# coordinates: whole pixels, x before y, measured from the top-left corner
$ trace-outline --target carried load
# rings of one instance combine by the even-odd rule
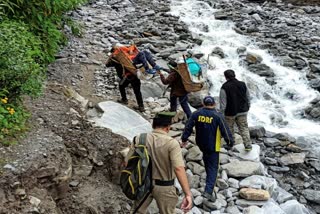
[[[128,46],[121,46],[117,45],[112,49],[114,49],[112,54],[113,58],[119,62],[124,68],[125,69],[136,75],[137,73],[137,69],[134,65],[132,59],[133,59],[138,55],[139,51],[135,45]],[[142,67],[143,71],[144,73],[144,69]]]
[[[111,51],[112,53],[109,59],[110,60],[114,60],[118,63],[122,65],[123,69],[128,71],[133,74],[138,76],[139,78],[143,75],[151,74],[154,75],[157,71],[161,69],[161,67],[157,65],[156,64],[150,52],[146,50],[139,51],[137,47],[133,44],[129,46],[125,46],[120,44],[114,45]]]
[[[195,92],[200,91],[203,87],[206,81],[203,75],[204,70],[206,69],[206,65],[201,65],[194,61],[191,57],[187,58],[183,55],[183,60],[178,61],[178,69],[177,71],[180,75],[182,79],[183,84],[187,92]]]

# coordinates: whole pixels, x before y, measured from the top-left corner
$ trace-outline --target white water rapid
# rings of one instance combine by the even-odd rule
[[[285,132],[296,137],[302,136],[319,142],[320,136],[320,124],[306,119],[302,119],[300,115],[303,110],[308,104],[312,100],[317,96],[318,92],[309,87],[304,72],[286,68],[277,63],[275,59],[265,51],[258,48],[253,40],[248,37],[238,34],[233,29],[233,23],[229,21],[225,21],[215,20],[213,13],[217,11],[204,2],[195,0],[172,0],[171,7],[171,14],[180,17],[181,20],[186,23],[194,36],[203,40],[202,45],[194,48],[195,52],[201,52],[208,56],[215,47],[222,48],[226,56],[223,60],[218,57],[211,57],[209,62],[216,67],[208,72],[208,77],[213,85],[210,92],[214,96],[218,96],[222,84],[225,80],[223,74],[226,69],[234,69],[238,79],[246,82],[251,94],[251,108],[249,112],[249,125],[263,125],[268,131],[277,132]],[[275,75],[276,84],[272,86],[267,83],[264,77],[259,76],[251,72],[239,64],[240,60],[236,50],[240,47],[246,47],[247,51],[258,54],[263,57],[263,62],[267,65],[274,71]],[[202,30],[204,25],[208,25],[208,32]]]

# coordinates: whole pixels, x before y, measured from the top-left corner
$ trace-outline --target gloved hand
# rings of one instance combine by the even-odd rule
[[[233,145],[227,144],[226,143],[223,147],[227,150],[231,150],[233,147]]]

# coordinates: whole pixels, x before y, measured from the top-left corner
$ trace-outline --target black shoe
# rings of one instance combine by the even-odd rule
[[[117,102],[123,104],[127,105],[128,104],[128,100],[118,99]]]
[[[144,106],[135,106],[132,108],[141,112],[145,112],[145,110]]]
[[[252,145],[250,143],[249,145],[245,145],[245,151],[250,152],[252,149]]]
[[[204,192],[202,195],[203,197],[210,201],[215,202],[217,198],[215,193],[214,190],[212,194],[211,194],[207,192]]]

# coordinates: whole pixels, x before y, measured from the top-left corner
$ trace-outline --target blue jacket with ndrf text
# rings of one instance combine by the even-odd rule
[[[200,149],[204,153],[219,152],[221,147],[221,135],[229,146],[233,146],[234,143],[232,135],[229,129],[224,120],[222,115],[213,108],[207,108],[203,107],[192,114],[187,123],[182,136],[182,141],[185,142],[191,134],[194,126],[196,130],[196,142]]]

